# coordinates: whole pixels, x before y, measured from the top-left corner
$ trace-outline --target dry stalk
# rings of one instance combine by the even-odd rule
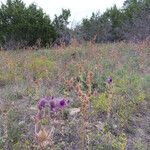
[[[35,95],[34,99],[37,100],[39,99],[40,95],[40,90],[41,84],[41,80],[35,80],[34,82],[33,80],[33,85],[35,89]]]
[[[81,142],[81,150],[87,149],[85,148],[86,136],[86,130],[88,122],[88,111],[90,103],[90,99],[92,91],[91,90],[91,84],[93,76],[93,73],[91,72],[89,72],[86,79],[86,83],[88,88],[86,92],[86,94],[81,88],[81,84],[78,84],[76,87],[76,91],[79,98],[81,102],[81,128],[80,132],[81,138],[80,136]]]
[[[38,121],[35,125],[35,133],[36,139],[38,143],[38,147],[42,150],[43,150],[49,145],[51,145],[51,149],[54,150],[55,150],[53,139],[52,136],[53,138],[54,127],[52,127],[51,131],[46,130],[45,128],[41,126],[38,132],[38,127],[39,129],[38,125],[39,123]]]
[[[108,88],[107,94],[108,92],[108,104],[107,117],[107,123],[110,119],[111,112],[112,108],[113,96],[114,91],[113,93],[113,84],[111,83],[112,84],[107,84]]]

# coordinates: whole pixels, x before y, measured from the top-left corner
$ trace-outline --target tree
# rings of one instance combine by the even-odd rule
[[[69,23],[69,21],[68,20],[71,15],[71,13],[69,9],[62,9],[62,12],[59,16],[55,15],[55,17],[52,24],[53,24],[54,27],[58,36],[64,33],[68,30],[67,26]]]
[[[55,42],[54,43],[54,44],[61,45],[62,43],[66,43],[64,44],[67,45],[69,44],[71,40],[71,36],[69,30],[70,29],[66,26],[70,23],[69,22],[68,20],[71,15],[71,13],[69,9],[62,9],[62,12],[59,16],[55,15],[55,17],[52,23],[57,35],[57,38]]]
[[[41,41],[41,46],[45,46],[49,43],[55,40],[56,36],[55,30],[53,26],[52,25],[50,18],[45,14],[41,8],[36,8],[38,7],[34,4],[29,5],[29,7],[26,7],[24,3],[20,0],[7,0],[6,4],[2,4],[2,5],[0,9],[0,41],[1,45],[5,47],[7,49],[14,49],[18,47],[18,48],[26,46],[31,46],[35,45],[36,42],[39,38]]]
[[[124,24],[125,35],[125,39],[129,40],[140,41],[138,40],[143,40],[150,36],[150,25],[149,27],[150,21],[150,1],[148,4],[148,2],[144,0],[140,5],[141,8],[139,12],[137,13],[139,14],[132,14],[132,22],[129,21],[131,20],[126,20]]]
[[[109,9],[107,9],[104,13],[100,15],[99,13],[92,13],[92,16],[89,18],[85,18],[83,19],[81,24],[77,26],[78,35],[87,41],[92,41],[90,40],[95,39],[95,42],[101,42],[127,40],[133,40],[133,39],[137,41],[139,40],[143,40],[149,36],[150,34],[150,26],[149,28],[150,20],[150,0],[126,0],[123,5],[122,9],[118,9],[115,5]]]
[[[123,18],[123,14],[121,10],[117,9],[116,5],[114,5],[111,9],[107,9],[101,16],[99,12],[97,13],[92,13],[92,16],[88,19],[89,18],[84,18],[82,21],[80,30],[83,37],[86,41],[89,41],[95,39],[95,42],[102,42],[111,41],[122,40],[122,30]]]

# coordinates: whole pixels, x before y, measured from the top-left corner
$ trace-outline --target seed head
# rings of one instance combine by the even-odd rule
[[[45,130],[46,129],[39,129],[41,130],[37,133],[36,134],[38,141],[42,143],[43,142],[47,140],[48,134]]]

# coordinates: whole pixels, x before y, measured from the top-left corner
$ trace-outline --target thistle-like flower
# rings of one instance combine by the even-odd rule
[[[56,111],[64,109],[69,103],[69,100],[67,100],[63,98],[59,98],[49,97],[47,96],[39,100],[38,104],[37,105],[39,112],[40,114],[41,112],[46,106],[49,107],[50,111]]]
[[[66,106],[68,106],[66,105],[70,102],[63,98],[55,98],[49,101],[49,107],[51,111],[56,111],[62,109],[66,108],[64,107]]]
[[[37,107],[38,107],[39,110],[43,110],[41,109],[45,108],[47,101],[45,98],[42,98],[38,103]]]
[[[110,77],[112,76],[108,77],[107,82],[109,84],[113,83],[112,82],[112,77]]]
[[[66,104],[65,100],[63,98],[62,101],[61,99],[59,103],[60,107],[60,108],[64,108],[64,107]]]

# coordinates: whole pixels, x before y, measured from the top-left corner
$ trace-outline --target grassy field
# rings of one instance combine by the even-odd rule
[[[128,43],[98,44],[86,43],[81,45],[74,42],[71,46],[52,49],[39,50],[35,51],[31,50],[5,51],[0,51],[0,149],[19,150],[47,149],[54,150],[126,150],[148,150],[150,145],[150,55],[150,48],[146,42],[138,43],[140,44]]]

